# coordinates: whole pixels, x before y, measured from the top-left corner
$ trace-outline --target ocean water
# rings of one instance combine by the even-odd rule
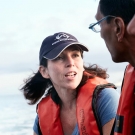
[[[33,125],[36,115],[36,105],[28,105],[26,100],[24,98],[22,94],[22,93],[18,94],[4,94],[0,95],[0,114],[0,135],[32,135],[33,133]]]
[[[19,93],[21,94],[0,94],[0,135],[33,135],[33,125],[36,115],[36,105],[28,105],[26,100],[24,98],[21,92]],[[120,89],[121,88],[116,89],[119,91]]]

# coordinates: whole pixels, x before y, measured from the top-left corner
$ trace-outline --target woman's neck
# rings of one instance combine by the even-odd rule
[[[60,103],[61,109],[68,110],[69,110],[75,107],[76,105],[76,90],[62,90],[57,92],[59,96],[60,100]]]

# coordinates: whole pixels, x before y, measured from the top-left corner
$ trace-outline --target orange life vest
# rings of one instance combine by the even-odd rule
[[[115,122],[114,135],[135,135],[135,71],[134,67],[133,67],[129,64],[126,69],[123,82],[122,90],[120,99],[117,113]]]
[[[89,79],[86,84],[85,84],[80,88],[79,88],[76,105],[77,110],[76,113],[79,130],[80,135],[102,135],[102,128],[100,125],[99,120],[97,116],[96,107],[96,102],[98,93],[104,88],[107,87],[116,87],[112,84],[107,83],[107,81],[98,77],[93,78],[95,79]],[[60,106],[53,101],[50,95],[42,99],[38,105],[37,111],[39,119],[39,123],[40,129],[43,135],[63,135],[63,131],[59,115],[60,110]]]

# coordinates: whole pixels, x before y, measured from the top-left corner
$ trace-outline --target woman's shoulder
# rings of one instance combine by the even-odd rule
[[[111,88],[105,88],[100,92],[98,97],[101,98],[102,97],[107,98],[116,96],[116,99],[118,97],[119,99],[120,94],[117,89]]]
[[[99,93],[97,101],[97,107],[98,105],[99,109],[108,108],[110,109],[110,105],[112,108],[117,108],[120,96],[119,92],[115,89],[113,88],[106,88],[104,89]]]
[[[118,91],[113,88],[106,88],[104,89],[99,93],[97,101],[97,110],[102,126],[112,119],[113,118],[115,118],[118,105],[119,101],[119,99],[120,95]]]

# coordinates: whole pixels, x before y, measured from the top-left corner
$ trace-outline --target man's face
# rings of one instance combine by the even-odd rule
[[[100,33],[102,38],[103,38],[108,49],[111,55],[113,61],[115,62],[119,62],[123,61],[121,60],[121,56],[120,56],[122,52],[123,47],[122,49],[121,46],[118,44],[121,44],[118,40],[117,34],[115,20],[114,22],[115,18],[111,18],[111,20],[108,24],[107,20],[102,21],[100,24],[101,29]],[[95,16],[97,20],[98,21],[103,18],[106,17],[101,13],[100,9],[100,5],[99,4],[97,11],[96,16]]]

